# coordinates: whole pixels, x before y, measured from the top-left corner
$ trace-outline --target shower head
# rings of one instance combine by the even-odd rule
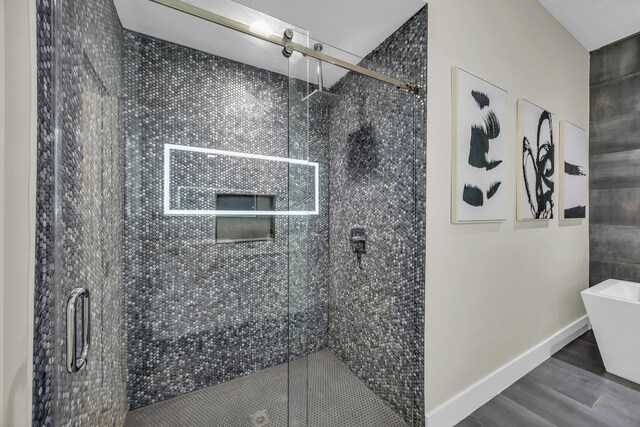
[[[323,77],[322,62],[321,60],[316,60],[318,61],[317,70],[317,84],[318,88],[308,95],[302,99],[304,101],[309,100],[310,104],[312,102],[316,104],[323,105],[329,105],[335,101],[339,96],[324,89]],[[321,43],[317,43],[313,46],[315,51],[320,52],[323,50],[323,46]]]
[[[340,97],[338,95],[324,90],[317,89],[307,96],[303,98],[303,102],[304,101],[308,100],[310,103],[318,105],[326,105],[326,106],[330,105]]]

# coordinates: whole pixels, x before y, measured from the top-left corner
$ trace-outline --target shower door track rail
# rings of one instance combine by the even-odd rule
[[[265,41],[283,47],[283,54],[288,57],[295,51],[324,62],[364,75],[409,91],[415,94],[420,90],[415,83],[403,81],[366,68],[361,66],[352,64],[337,58],[327,55],[298,43],[292,42],[293,32],[288,28],[282,38],[275,35],[261,33],[251,30],[250,26],[180,0],[151,0],[154,2],[188,14],[225,27]]]

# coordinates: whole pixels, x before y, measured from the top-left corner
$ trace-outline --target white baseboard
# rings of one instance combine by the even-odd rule
[[[539,365],[560,349],[585,332],[590,329],[589,318],[585,315],[542,342],[496,370],[438,407],[426,414],[426,427],[452,427]]]

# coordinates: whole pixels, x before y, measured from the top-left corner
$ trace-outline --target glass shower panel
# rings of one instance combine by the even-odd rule
[[[311,155],[308,124],[309,114],[306,98],[309,92],[308,73],[309,59],[295,51],[289,59],[289,102],[288,106],[289,122],[289,157],[303,161],[313,167],[307,167],[303,164],[291,164],[289,171],[289,204],[292,209],[308,212],[308,214],[289,217],[288,297],[289,327],[289,362],[288,366],[289,386],[289,426],[307,426],[308,410],[307,412],[308,397],[307,356],[310,350],[310,342],[314,337],[309,336],[310,320],[310,309],[313,304],[309,271],[310,253],[313,244],[310,240],[310,225],[326,207],[322,205],[318,192],[321,180],[327,172],[319,157]],[[306,46],[307,39],[299,40],[295,41]]]
[[[416,144],[416,106],[420,101],[414,94],[385,83],[324,63],[322,71],[326,93],[317,93],[309,102],[310,151],[316,139],[325,147],[329,179],[326,191],[327,204],[326,264],[322,264],[327,283],[324,301],[327,317],[325,343],[307,356],[308,406],[308,425],[374,425],[397,426],[415,425],[414,410],[420,370],[417,307],[419,290],[422,285],[418,259],[421,255],[418,247],[420,199],[417,194],[421,178],[417,156],[420,151]],[[354,61],[362,66],[405,81],[413,80],[390,68],[396,65],[386,57],[389,48],[383,45],[366,58]],[[323,51],[338,57],[357,57],[323,43]],[[320,264],[314,259],[309,262],[312,278],[314,266]],[[310,253],[313,254],[314,237],[310,237]],[[311,294],[313,285],[307,282],[307,292]]]

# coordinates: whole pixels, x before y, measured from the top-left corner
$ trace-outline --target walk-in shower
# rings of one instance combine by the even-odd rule
[[[39,69],[38,234],[34,376],[34,425],[201,426],[423,426],[423,365],[425,180],[426,8],[421,0],[408,0],[395,19],[405,24],[377,35],[380,40],[359,54],[349,53],[302,27],[251,8],[261,2],[216,0],[62,0],[53,3],[37,0]]]

